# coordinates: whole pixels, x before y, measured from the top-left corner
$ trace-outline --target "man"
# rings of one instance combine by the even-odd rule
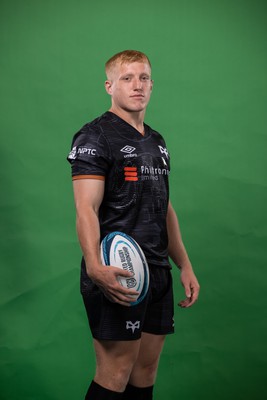
[[[146,55],[138,51],[127,50],[113,56],[106,64],[107,79],[105,83],[106,92],[111,96],[111,107],[109,111],[90,123],[85,125],[74,137],[72,149],[68,158],[72,165],[74,195],[77,213],[77,231],[83,254],[81,273],[81,290],[91,329],[96,357],[96,371],[87,393],[85,400],[118,399],[144,399],[148,400],[152,399],[158,364],[166,335],[173,332],[173,295],[169,256],[181,271],[181,281],[185,289],[186,299],[179,304],[183,307],[189,307],[198,299],[199,285],[182,241],[178,221],[169,199],[168,177],[170,170],[169,154],[162,136],[144,123],[145,112],[149,101],[153,85],[151,78],[151,65]],[[143,249],[149,265],[150,273],[150,289],[145,299],[137,305],[130,307],[131,296],[139,294],[134,290],[124,288],[118,283],[117,276],[129,277],[131,272],[123,271],[115,266],[103,266],[100,259],[100,243],[105,235],[114,231],[121,231],[133,237]],[[136,329],[128,329],[127,321],[132,321]]]

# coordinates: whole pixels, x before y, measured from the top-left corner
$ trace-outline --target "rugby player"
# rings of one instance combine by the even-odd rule
[[[178,220],[169,198],[170,155],[162,135],[144,123],[146,108],[149,102],[153,86],[150,61],[143,52],[132,50],[126,50],[115,55],[107,61],[105,88],[112,101],[109,111],[82,127],[74,137],[71,150],[68,159],[71,164],[75,203],[77,212],[77,231],[83,255],[81,266],[81,290],[92,334],[96,360],[96,371],[85,398],[91,400],[126,399],[151,400],[159,361],[166,335],[174,333],[174,320],[173,292],[170,257],[180,270],[186,298],[179,303],[181,307],[191,307],[198,299],[199,285],[181,237]],[[115,266],[103,266],[100,259],[100,243],[104,236],[114,231],[121,231],[133,237],[143,249],[149,266],[150,274],[150,289],[144,300],[137,305],[131,307],[132,296],[137,294],[136,290],[124,288],[118,283],[117,276],[130,276],[130,272],[123,271]]]

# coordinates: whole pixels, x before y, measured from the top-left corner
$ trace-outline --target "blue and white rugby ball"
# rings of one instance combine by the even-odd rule
[[[104,265],[109,265],[118,267],[131,272],[135,275],[129,278],[122,277],[118,277],[120,284],[124,287],[133,289],[139,292],[139,296],[135,297],[131,305],[135,305],[139,303],[143,300],[147,293],[149,285],[149,271],[147,262],[144,254],[141,248],[133,238],[126,234],[121,232],[116,231],[109,234],[102,240],[100,250],[101,260]]]

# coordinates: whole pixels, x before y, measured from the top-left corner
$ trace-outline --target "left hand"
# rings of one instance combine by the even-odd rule
[[[186,298],[186,299],[179,302],[178,305],[183,308],[187,308],[191,306],[197,301],[199,293],[200,287],[197,279],[191,267],[185,267],[181,269],[181,274],[180,276],[181,282],[185,290]]]

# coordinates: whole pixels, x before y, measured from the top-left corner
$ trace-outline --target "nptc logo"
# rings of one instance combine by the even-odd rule
[[[132,321],[126,321],[126,329],[129,330],[127,329],[132,329],[132,333],[134,333],[135,329],[140,329],[140,321],[136,321],[134,324]]]
[[[71,151],[68,156],[69,159],[74,160],[76,157],[77,149],[75,145]]]
[[[77,149],[76,145],[71,151],[68,156],[68,159],[73,160],[75,160],[79,154],[83,155],[86,154],[91,156],[95,156],[96,154],[96,150],[95,148],[79,147]]]

